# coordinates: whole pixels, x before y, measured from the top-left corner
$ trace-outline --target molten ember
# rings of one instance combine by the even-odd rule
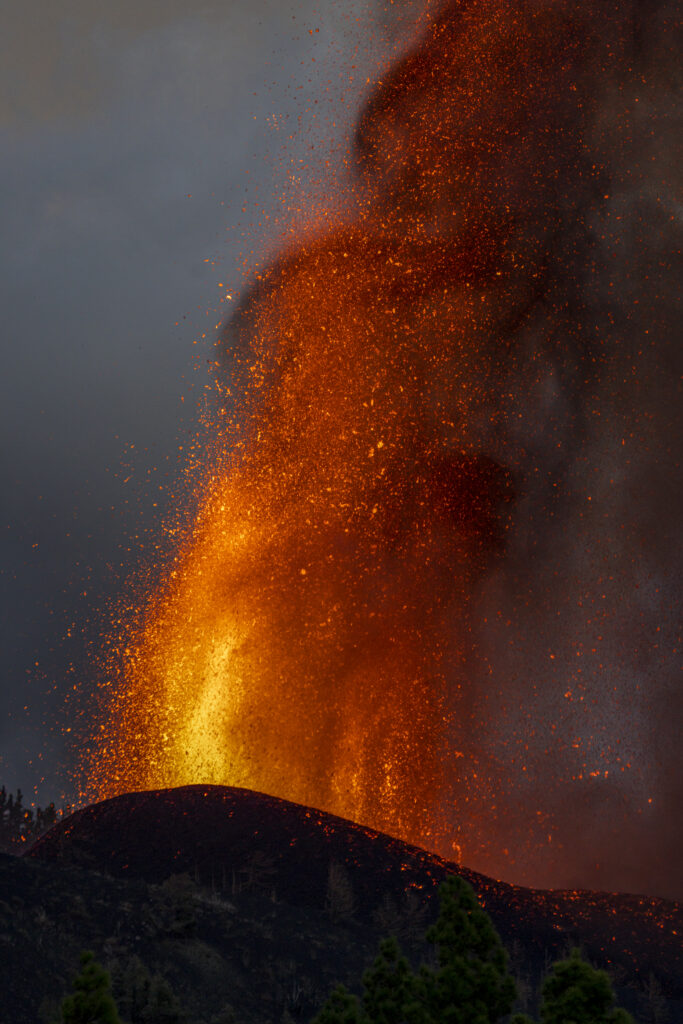
[[[597,59],[596,35],[574,8],[489,1],[452,4],[425,22],[423,39],[374,89],[355,135],[359,179],[351,202],[355,217],[305,241],[260,274],[222,338],[215,438],[207,457],[194,525],[173,556],[163,579],[122,634],[110,666],[111,714],[88,771],[96,795],[201,782],[243,786],[323,809],[452,855],[459,801],[479,796],[483,807],[496,803],[477,770],[477,732],[484,726],[468,690],[472,589],[502,554],[517,480],[506,416],[522,365],[562,344],[575,327],[571,309],[576,287],[564,270],[583,230],[579,212],[598,195],[601,174],[584,136],[592,111],[587,65]]]

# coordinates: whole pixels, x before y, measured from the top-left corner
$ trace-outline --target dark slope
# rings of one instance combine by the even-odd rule
[[[124,795],[78,811],[36,842],[23,859],[65,871],[95,872],[153,890],[174,875],[189,873],[198,891],[209,888],[219,902],[248,896],[278,910],[273,919],[294,913],[314,927],[332,932],[344,927],[359,933],[352,942],[367,948],[357,953],[368,963],[383,932],[396,929],[410,946],[436,911],[436,901],[429,900],[441,880],[450,872],[460,872],[474,887],[494,921],[521,974],[535,984],[549,961],[566,952],[568,944],[581,943],[592,960],[610,970],[625,1003],[640,1011],[636,990],[645,991],[653,976],[669,1000],[670,1021],[678,1020],[683,1002],[683,967],[680,937],[683,932],[683,913],[677,903],[637,896],[584,892],[547,892],[516,887],[478,875],[417,848],[322,812],[249,791],[225,787],[193,786],[178,789]],[[330,971],[320,968],[321,979]],[[346,972],[342,957],[340,975]]]

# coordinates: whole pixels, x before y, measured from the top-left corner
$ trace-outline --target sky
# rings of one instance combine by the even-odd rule
[[[246,274],[309,215],[319,194],[323,161],[328,160],[327,175],[342,171],[342,149],[366,87],[367,77],[400,41],[404,22],[368,0],[336,5],[299,0],[215,0],[190,6],[180,2],[44,3],[14,5],[4,16],[0,48],[3,224],[0,279],[3,324],[2,423],[2,555],[3,679],[0,695],[0,777],[5,785],[53,799],[65,790],[69,755],[61,731],[64,694],[88,668],[88,652],[110,604],[153,547],[164,514],[176,501],[185,452],[194,435],[216,324],[229,313],[225,296],[231,286],[237,299]]]
[[[3,675],[0,690],[0,783],[44,800],[69,798],[68,692],[84,680],[109,610],[141,567],[153,565],[163,521],[182,502],[187,451],[194,441],[216,326],[227,317],[253,267],[278,251],[334,192],[329,183],[343,176],[345,143],[372,74],[405,44],[413,3],[396,10],[370,0],[340,3],[306,0],[210,0],[191,6],[173,0],[116,3],[37,0],[6,13],[0,43],[0,89],[3,353],[2,394],[2,575]],[[675,340],[675,285],[669,260],[676,209],[658,183],[670,179],[672,113],[655,68],[635,123],[640,184],[614,190],[603,235],[604,289],[616,289],[630,311],[622,348],[594,388],[573,396],[583,407],[581,436],[572,433],[573,401],[558,390],[552,366],[508,413],[520,420],[518,443],[537,467],[562,475],[564,502],[549,519],[542,485],[528,487],[517,503],[517,527],[504,564],[480,587],[475,609],[481,675],[524,682],[526,701],[507,713],[507,728],[524,729],[557,716],[556,693],[570,692],[578,643],[595,646],[584,681],[600,743],[620,744],[635,766],[623,796],[624,814],[651,824],[633,826],[634,859],[648,870],[648,827],[668,857],[681,846],[676,814],[680,793],[680,513],[680,356]],[[585,787],[554,798],[581,802],[598,835],[615,798]],[[567,427],[565,454],[560,459],[544,426],[550,419]],[[646,313],[656,301],[662,311],[651,343]],[[582,720],[569,703],[559,719],[566,731]],[[651,871],[667,875],[659,889],[671,891],[673,874],[652,859]],[[491,751],[499,742],[495,714],[486,726]],[[604,139],[617,116],[606,100]],[[605,840],[608,860],[620,856],[613,840]],[[570,838],[572,813],[562,813],[563,829]],[[613,227],[623,217],[637,237]]]

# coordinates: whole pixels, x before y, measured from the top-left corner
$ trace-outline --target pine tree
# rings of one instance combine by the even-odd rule
[[[516,985],[509,973],[507,955],[489,917],[480,905],[472,888],[460,876],[451,876],[440,886],[440,916],[426,934],[426,939],[436,946],[438,964],[436,968],[423,964],[416,975],[403,955],[395,938],[385,940],[375,961],[363,976],[364,993],[362,1003],[342,985],[337,987],[313,1024],[497,1024],[510,1015],[516,996]],[[574,950],[569,958],[554,965],[542,988],[541,1024],[635,1024],[628,1012],[613,1006],[614,996],[607,973],[594,969],[582,959],[579,950]],[[519,1013],[512,1016],[510,1024],[534,1024],[530,1017]]]
[[[17,789],[16,799],[10,795],[8,806],[9,814],[9,821],[12,833],[18,836],[24,812],[23,803],[23,795],[21,789]]]
[[[516,996],[516,986],[507,969],[507,955],[489,917],[479,904],[473,889],[460,876],[452,876],[445,880],[440,889],[441,908],[437,922],[428,930],[426,938],[437,946],[439,968],[435,970],[423,967],[419,977],[419,992],[433,1022],[440,1024],[492,1024],[510,1013]]]
[[[369,1024],[366,1017],[361,1011],[357,998],[348,991],[345,986],[340,984],[334,990],[318,1015],[314,1019],[313,1024]]]
[[[402,1024],[415,1002],[415,978],[407,960],[401,953],[397,940],[393,936],[381,942],[379,954],[373,964],[365,973],[363,977],[364,992],[363,999],[363,1007],[366,1015],[373,1024]]]
[[[633,1024],[633,1019],[625,1010],[613,1007],[614,997],[608,976],[605,972],[596,970],[583,960],[579,949],[573,949],[568,959],[555,963],[542,988],[541,1024]]]
[[[426,938],[437,946],[439,967],[435,969],[423,965],[416,976],[402,953],[395,938],[386,939],[381,945],[379,955],[363,977],[364,992],[361,1011],[357,999],[342,986],[337,988],[313,1024],[456,1024],[495,1024],[511,1011],[516,992],[515,984],[507,971],[507,956],[487,914],[480,906],[472,888],[458,876],[451,876],[440,887],[440,912],[436,924],[428,930]]]
[[[168,982],[159,973],[152,976],[149,992],[148,1004],[143,1015],[146,1019],[153,1021],[157,1024],[183,1024],[186,1018],[179,1003]]]
[[[81,972],[73,983],[74,993],[64,998],[61,1007],[61,1024],[122,1024],[110,991],[110,978],[104,968],[96,961],[92,952],[82,952],[81,957]]]
[[[116,993],[120,1014],[128,1024],[183,1024],[186,1020],[186,1015],[169,982],[159,973],[152,974],[138,956],[134,956],[124,962],[116,961],[112,964],[112,974],[113,988]]]

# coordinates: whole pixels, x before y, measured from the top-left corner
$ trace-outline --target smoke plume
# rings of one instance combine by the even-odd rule
[[[681,498],[673,419],[680,398],[673,264],[675,162],[669,155],[674,60],[669,41],[673,18],[667,5],[472,1],[424,14],[417,44],[376,86],[358,122],[349,218],[308,237],[259,274],[221,338],[215,421],[195,519],[166,576],[119,641],[109,680],[114,713],[93,758],[90,781],[97,792],[204,781],[243,785],[342,814],[517,882],[638,888],[672,895],[676,882],[676,665],[676,517]]]

